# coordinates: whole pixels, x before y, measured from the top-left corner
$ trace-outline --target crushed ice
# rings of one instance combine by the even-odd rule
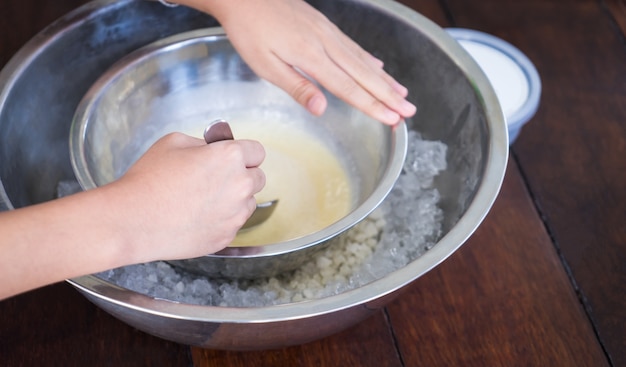
[[[296,302],[330,296],[364,285],[408,264],[433,246],[440,237],[443,212],[438,206],[439,192],[432,186],[433,180],[446,166],[446,145],[440,142],[423,140],[415,131],[409,131],[409,143],[406,161],[399,179],[390,194],[375,212],[347,232],[341,241],[319,253],[297,270],[274,277],[254,280],[235,280],[213,279],[189,273],[163,262],[154,262],[123,267],[96,274],[101,278],[126,288],[154,297],[192,304],[237,307],[255,307]]]

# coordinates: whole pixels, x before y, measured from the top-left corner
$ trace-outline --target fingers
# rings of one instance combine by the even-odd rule
[[[348,62],[352,56],[357,60],[362,60],[369,64],[371,70],[379,76],[383,78],[385,82],[389,85],[404,98],[406,98],[408,94],[408,89],[399,83],[392,77],[383,70],[384,62],[371,54],[365,50],[359,45],[333,25],[336,30],[335,33],[342,45],[344,46],[348,53],[352,53],[353,55],[348,55]],[[343,48],[339,48],[339,52],[343,52]],[[337,64],[342,65],[341,61]],[[367,73],[370,70],[366,70]]]
[[[162,154],[187,151],[189,155],[186,161],[201,166],[205,166],[210,170],[224,172],[231,169],[234,174],[245,169],[242,192],[249,192],[253,195],[259,192],[264,187],[266,180],[264,173],[259,167],[264,160],[266,154],[264,148],[258,141],[242,139],[238,140],[223,141],[207,144],[203,140],[181,133],[170,133],[165,136],[155,143],[151,150],[158,154],[159,150]],[[232,177],[235,181],[239,179],[236,175]],[[213,165],[207,166],[207,162]]]
[[[354,71],[356,78],[352,76],[330,59],[326,59],[323,63],[323,73],[313,76],[332,93],[339,98],[372,117],[386,124],[393,125],[397,123],[404,117],[413,114],[403,105],[405,99],[380,77],[374,77],[373,82],[371,76],[361,81],[362,85],[358,82],[363,76]],[[316,71],[312,70],[309,72],[313,73]]]
[[[156,142],[155,141],[154,147],[158,148],[163,147],[169,149],[178,149],[194,147],[202,146],[207,144],[201,139],[177,132],[173,132],[166,135],[162,137]]]
[[[325,112],[327,105],[327,100],[322,91],[312,82],[286,62],[275,55],[273,55],[257,73],[263,78],[268,80],[291,95],[291,97],[315,116],[320,116]]]
[[[246,168],[252,168],[260,166],[263,161],[264,161],[266,153],[262,145],[258,141],[241,139],[240,140],[228,141],[224,141],[213,143],[211,145],[225,145],[231,149],[231,154],[238,155],[235,160],[239,159],[239,155],[241,155],[241,160]]]
[[[382,69],[383,63],[370,54],[340,32],[335,40],[317,48],[309,47],[308,51],[303,51],[297,60],[282,59],[276,54],[272,55],[259,69],[260,76],[270,81],[287,92],[300,104],[317,117],[323,113],[327,106],[327,99],[319,88],[296,69],[298,68],[321,84],[330,92],[342,100],[385,124],[393,125],[405,118],[414,115],[417,108],[405,99],[409,91]]]
[[[253,195],[261,191],[264,187],[266,183],[266,178],[265,174],[261,169],[257,167],[248,168],[247,173],[252,179],[251,191]],[[254,201],[254,207],[256,207],[256,201]]]
[[[371,116],[387,124],[395,124],[403,118],[412,116],[416,110],[415,106],[406,100],[408,90],[389,75],[374,61],[372,56],[346,36],[341,33],[337,38],[337,42],[327,42],[325,48],[327,56],[323,66],[326,72],[315,76],[320,82],[340,98],[346,101],[351,101],[355,106]]]
[[[259,167],[265,158],[265,151],[262,145],[257,141],[241,139],[243,140],[223,141],[217,142],[206,145],[206,149],[215,150],[209,154],[215,156],[219,156],[219,158],[226,167],[234,172],[233,179],[233,184],[240,185],[239,191],[245,196],[249,194],[251,196],[261,191],[267,181],[264,173]],[[243,172],[243,177],[238,177],[236,172]],[[242,167],[246,171],[241,171]]]
[[[238,156],[232,159],[240,159],[247,168],[253,167],[257,167],[265,160],[265,151],[263,147],[259,142],[253,140],[239,139],[241,140],[215,142],[209,145],[214,148],[217,146],[222,145],[226,147],[230,147],[231,153]],[[209,147],[204,140],[178,132],[174,132],[166,135],[160,139],[155,143],[155,147],[163,146],[167,149],[180,149],[200,147]],[[219,147],[221,150],[223,147]]]

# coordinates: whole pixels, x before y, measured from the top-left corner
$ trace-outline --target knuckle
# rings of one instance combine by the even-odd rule
[[[253,197],[252,199],[247,201],[246,205],[243,208],[243,209],[238,212],[233,219],[233,221],[237,228],[239,228],[244,225],[249,218],[252,214],[256,207],[256,203]]]
[[[367,111],[371,111],[371,114],[378,116],[381,116],[385,114],[388,109],[388,107],[383,103],[379,100],[372,98],[368,104],[366,108]]]
[[[240,144],[238,142],[232,141],[228,141],[230,142],[226,142],[224,149],[224,153],[228,160],[234,162],[239,162],[243,161],[244,157],[244,153],[242,148]]]
[[[312,83],[306,78],[303,77],[293,85],[291,89],[290,94],[294,99],[300,103],[305,103],[308,99],[314,92],[314,87]]]
[[[361,87],[353,80],[349,78],[345,78],[341,83],[339,87],[339,91],[338,94],[347,98],[348,96],[352,96],[360,92]]]
[[[379,100],[375,98],[370,98],[370,99],[367,106],[370,110],[378,112],[382,112],[387,108],[386,105]]]
[[[234,222],[236,226],[236,228],[241,228],[246,222],[249,217],[250,216],[246,214],[247,213],[242,211],[234,218]]]
[[[255,183],[254,177],[251,175],[246,175],[242,178],[241,183],[242,187],[241,191],[243,196],[245,197],[249,197],[254,191]]]
[[[266,177],[265,173],[263,170],[259,169],[256,171],[258,172],[257,177],[258,184],[257,189],[255,189],[256,192],[260,191],[265,185],[267,180]]]
[[[256,199],[253,197],[251,197],[248,201],[248,212],[246,217],[246,221],[250,215],[256,210]]]
[[[172,132],[167,134],[161,139],[168,144],[178,144],[182,142],[184,138],[184,134],[183,134],[179,132]]]

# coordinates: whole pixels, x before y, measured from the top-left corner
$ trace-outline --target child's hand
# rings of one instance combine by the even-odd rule
[[[115,192],[110,196],[119,204],[119,215],[124,216],[119,222],[124,224],[129,237],[137,248],[138,261],[187,258],[195,257],[215,252],[227,246],[256,207],[254,195],[262,189],[265,183],[264,173],[258,168],[265,156],[264,148],[257,142],[246,140],[216,142],[208,145],[202,140],[175,132],[159,140],[136,162],[122,178],[108,186]]]
[[[343,33],[321,13],[302,0],[247,0],[243,1],[205,0],[181,0],[180,2],[214,15],[226,30],[230,40],[243,58],[258,75],[286,91],[297,101],[315,115],[322,115],[328,103],[322,92],[298,71],[302,71],[338,97],[379,121],[392,125],[415,113],[415,106],[406,100],[407,90],[384,71],[382,63],[363,49]]]

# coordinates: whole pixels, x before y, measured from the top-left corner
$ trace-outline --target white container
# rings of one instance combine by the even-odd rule
[[[478,31],[459,28],[447,28],[446,31],[472,56],[483,71],[493,86],[506,118],[509,135],[509,144],[513,143],[517,137],[523,125],[531,119],[538,108],[541,91],[541,82],[537,70],[529,59],[518,49],[509,43],[497,37]]]

